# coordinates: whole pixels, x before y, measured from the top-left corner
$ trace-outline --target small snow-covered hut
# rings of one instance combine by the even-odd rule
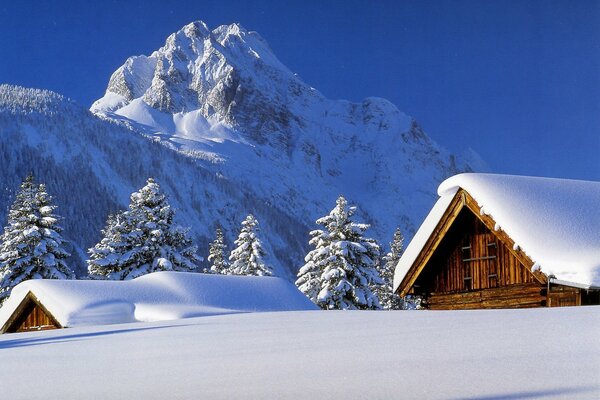
[[[14,288],[9,298],[0,309],[0,333],[21,332],[91,325],[98,325],[144,321],[161,321],[209,315],[244,312],[312,310],[317,307],[290,282],[274,277],[235,276],[177,272],[155,272],[132,280],[124,281],[60,280],[31,280],[23,282]]]
[[[429,309],[508,308],[570,306],[592,304],[600,304],[600,182],[503,175],[470,173],[457,175],[444,181],[438,188],[439,199],[417,232],[397,265],[394,278],[394,289],[400,296],[421,295]]]

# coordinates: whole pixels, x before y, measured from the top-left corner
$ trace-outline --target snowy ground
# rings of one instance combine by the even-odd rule
[[[0,336],[0,398],[21,399],[47,398],[86,399],[269,398],[469,399],[600,399],[600,306],[556,309],[429,312],[335,312],[313,311],[222,315],[156,323],[136,323]]]

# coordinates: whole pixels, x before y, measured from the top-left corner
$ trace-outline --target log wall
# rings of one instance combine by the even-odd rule
[[[38,304],[27,297],[24,304],[17,311],[14,319],[6,331],[7,333],[18,332],[23,332],[45,330],[60,328],[59,324]]]
[[[431,293],[427,299],[428,308],[433,310],[499,308],[526,308],[541,307],[546,305],[546,290],[536,283],[529,283],[497,288],[458,293]]]

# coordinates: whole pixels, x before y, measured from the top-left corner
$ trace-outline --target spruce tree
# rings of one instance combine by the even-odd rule
[[[220,227],[217,227],[216,232],[216,236],[214,241],[210,243],[208,260],[211,265],[210,269],[210,273],[219,274],[227,274],[229,266],[225,253],[226,248],[223,231]]]
[[[88,272],[92,278],[99,279],[103,279],[111,271],[117,271],[120,255],[126,251],[127,243],[120,238],[120,233],[125,231],[125,227],[123,223],[126,218],[125,212],[122,211],[115,214],[109,214],[104,229],[101,230],[102,236],[101,240],[92,248],[88,249],[88,253],[90,254],[90,258],[87,262],[88,266]]]
[[[258,222],[254,216],[250,213],[242,223],[242,227],[239,235],[235,243],[236,248],[231,253],[229,258],[230,262],[230,266],[228,270],[228,274],[239,275],[269,276],[273,275],[271,267],[265,264],[263,260],[267,253],[263,250],[261,241],[258,236],[259,226]]]
[[[92,278],[119,280],[131,279],[149,273],[159,271],[191,271],[197,268],[197,264],[202,259],[196,255],[196,248],[187,236],[187,230],[174,223],[174,213],[158,183],[150,177],[144,187],[131,195],[129,209],[109,217],[101,241],[89,250],[88,270]]]
[[[317,220],[316,223],[325,227],[325,230],[316,230],[311,232],[312,239],[308,243],[316,248],[305,257],[306,264],[299,270],[296,285],[316,304],[324,309],[381,309],[380,304],[376,294],[372,291],[371,286],[383,283],[376,269],[380,254],[380,249],[375,240],[363,237],[364,232],[368,229],[370,225],[353,222],[351,218],[356,211],[356,207],[349,207],[345,198],[341,195],[336,202],[336,206],[328,215]]]
[[[377,294],[384,309],[402,309],[402,302],[399,296],[393,292],[393,280],[395,269],[399,261],[403,251],[403,243],[404,239],[399,227],[397,228],[394,234],[392,242],[390,244],[390,252],[385,255],[382,259],[380,271],[380,275],[383,281],[383,285],[380,285],[375,288]]]
[[[75,279],[74,272],[66,265],[65,259],[71,255],[63,248],[65,241],[60,234],[62,230],[58,223],[60,218],[53,213],[57,207],[52,204],[52,197],[48,195],[44,184],[36,184],[32,176],[28,176],[22,184],[8,215],[8,223],[0,237],[0,305],[8,297],[13,287],[23,281],[31,279]]]

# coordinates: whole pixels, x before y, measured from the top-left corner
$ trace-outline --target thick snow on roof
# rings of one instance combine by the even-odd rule
[[[15,287],[10,297],[0,309],[0,327],[4,324],[30,290],[53,315],[61,325],[66,327],[122,323],[140,321],[161,321],[209,315],[241,312],[313,310],[317,307],[290,283],[280,278],[268,277],[232,276],[177,272],[156,272],[128,281],[45,280],[31,280],[23,282]]]
[[[410,267],[413,263],[445,211],[454,195],[459,188],[466,190],[477,202],[484,212],[495,220],[498,228],[506,232],[546,275],[554,275],[561,283],[587,287],[600,287],[600,182],[519,176],[469,173],[457,175],[446,180],[439,186],[438,193],[440,198],[411,242],[396,268],[393,287],[398,287]]]

